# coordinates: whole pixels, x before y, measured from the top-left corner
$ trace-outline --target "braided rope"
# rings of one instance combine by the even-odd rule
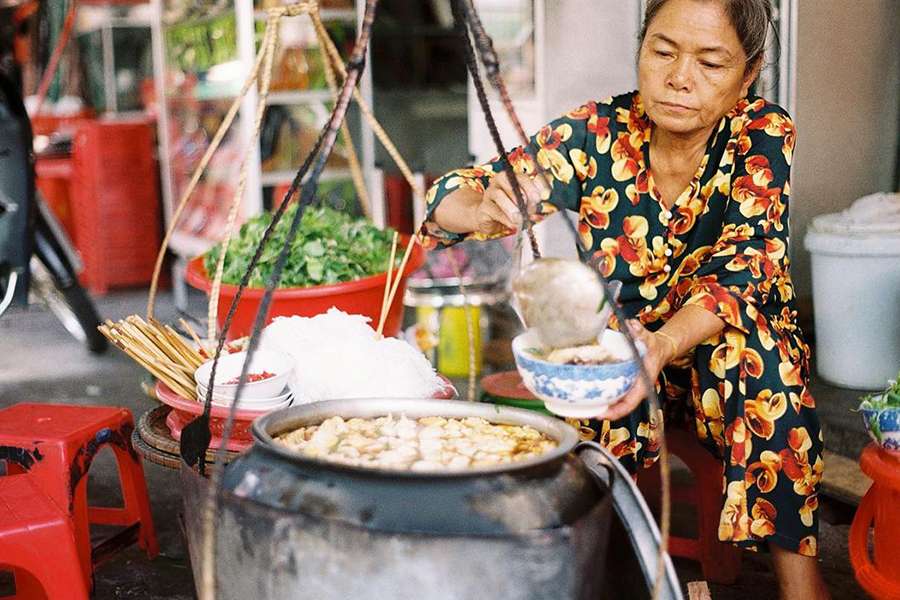
[[[266,49],[265,45],[261,45],[250,73],[244,83],[238,95],[232,102],[224,118],[201,159],[195,168],[188,185],[185,189],[173,214],[158,253],[149,289],[147,308],[147,318],[152,320],[154,313],[154,307],[158,286],[158,282],[165,254],[178,223],[185,208],[208,165],[238,113],[241,103],[251,87],[257,79],[260,68],[265,57]]]
[[[224,427],[221,444],[217,450],[209,482],[211,492],[207,495],[203,515],[204,530],[202,551],[200,600],[213,600],[215,593],[215,571],[214,566],[215,546],[214,523],[227,443],[231,435],[238,406],[245,384],[250,363],[258,345],[260,336],[274,292],[285,266],[291,243],[296,236],[305,207],[312,201],[318,180],[336,140],[339,128],[345,117],[352,91],[365,65],[364,58],[374,19],[377,0],[367,0],[362,24],[351,58],[347,76],[326,128],[321,133],[314,148],[296,175],[262,240],[257,247],[254,260],[258,261],[269,235],[288,204],[301,185],[314,157],[316,161],[308,181],[302,185],[301,196],[285,243],[280,251],[272,274],[266,286],[251,332],[237,390]],[[212,398],[212,383],[220,354],[225,342],[228,327],[238,301],[237,296],[231,306],[224,330],[220,335],[206,400],[205,413],[207,417]],[[242,292],[255,265],[253,260],[238,290],[238,296]]]
[[[472,30],[488,78],[500,96],[504,107],[518,134],[522,145],[527,148],[529,140],[517,116],[499,69],[499,63],[490,38],[487,34],[471,0],[458,0],[463,2],[469,26]],[[659,451],[661,490],[660,541],[660,557],[651,598],[657,599],[662,591],[665,574],[665,562],[661,559],[668,551],[671,515],[671,496],[669,455],[665,437],[665,428],[664,421],[661,417],[659,423]],[[633,337],[626,326],[621,329],[625,334],[634,357],[638,357],[640,373],[648,395],[652,418],[654,414],[662,414],[654,382],[650,378],[642,361]],[[589,250],[585,247],[572,222],[564,216],[563,220],[575,240],[577,246],[587,255]],[[548,185],[552,185],[552,179],[536,158],[535,163],[538,174]],[[612,308],[620,323],[626,323],[626,316],[616,302],[612,302]],[[595,272],[600,281],[607,296],[612,297],[608,283],[596,267]],[[559,211],[566,208],[557,205]]]
[[[416,181],[411,169],[377,119],[369,106],[358,89],[354,88],[353,97],[360,109],[361,113],[410,186],[413,191],[414,197],[420,200],[424,198],[424,192]],[[333,65],[340,77],[346,77],[346,69],[342,59],[336,47],[327,32],[318,12],[312,12],[311,16],[319,38],[322,42]]]
[[[533,258],[540,258],[541,254],[538,245],[524,195],[513,166],[507,157],[505,148],[491,110],[483,82],[478,71],[477,61],[469,34],[469,26],[467,22],[465,9],[462,5],[462,0],[452,0],[451,5],[457,33],[463,46],[465,62],[470,73],[482,111],[497,152],[500,157],[511,186],[522,221],[522,225],[517,233],[520,237],[523,230],[527,232]]]
[[[208,301],[207,324],[207,339],[211,340],[216,338],[216,318],[226,255],[229,247],[246,186],[252,144],[258,139],[266,107],[270,87],[274,56],[278,40],[277,29],[283,16],[276,14],[268,15],[264,36],[261,45],[265,50],[265,54],[260,93],[255,119],[254,133],[245,151],[240,170],[238,184],[228,216],[225,232],[217,262]]]
[[[346,122],[341,123],[341,136],[348,151],[348,160],[352,178],[362,210],[366,217],[371,218],[372,214],[371,207],[371,202],[351,134]],[[337,98],[339,90],[334,66],[325,48],[324,38],[330,39],[326,31],[321,32],[316,27],[316,32],[320,45],[322,62],[324,67],[327,84],[334,97]],[[318,8],[311,12],[311,18],[315,21],[319,16]]]

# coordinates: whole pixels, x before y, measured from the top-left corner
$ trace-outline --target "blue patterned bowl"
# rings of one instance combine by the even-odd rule
[[[602,336],[602,346],[619,359],[615,362],[597,365],[572,365],[552,363],[542,359],[543,351],[537,335],[532,329],[516,337],[511,344],[518,370],[527,389],[544,402],[547,409],[557,415],[569,417],[584,418],[601,417],[609,405],[619,399],[634,385],[639,373],[639,366],[624,335],[608,329]],[[646,348],[638,341],[639,354],[644,355]]]
[[[900,407],[887,407],[885,408],[859,408],[869,435],[874,441],[887,450],[900,451]]]

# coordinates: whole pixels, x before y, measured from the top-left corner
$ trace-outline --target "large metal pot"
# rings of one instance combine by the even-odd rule
[[[576,431],[560,420],[525,410],[466,402],[398,399],[333,400],[283,409],[257,419],[253,424],[254,447],[226,467],[216,526],[216,562],[217,599],[310,597],[322,600],[360,597],[402,599],[471,599],[601,598],[612,500],[629,527],[648,580],[656,573],[658,537],[651,517],[627,474],[601,448],[578,444]],[[497,423],[529,425],[557,440],[558,448],[538,458],[500,466],[453,472],[418,472],[377,470],[347,466],[303,456],[273,442],[273,437],[298,427],[316,424],[332,416],[371,418],[389,414],[408,416],[482,417]],[[196,570],[202,530],[199,509],[207,483],[192,470],[183,469],[186,524]],[[669,573],[662,598],[681,598],[677,580],[667,559]]]

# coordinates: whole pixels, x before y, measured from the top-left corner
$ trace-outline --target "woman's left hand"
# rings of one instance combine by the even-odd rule
[[[646,345],[647,350],[644,356],[643,362],[651,381],[655,383],[664,366],[674,358],[672,344],[668,343],[666,339],[649,331],[637,320],[628,320],[627,325],[634,338]],[[648,391],[643,377],[639,374],[636,383],[621,399],[610,405],[607,411],[600,418],[604,420],[617,420],[631,413],[647,396]]]

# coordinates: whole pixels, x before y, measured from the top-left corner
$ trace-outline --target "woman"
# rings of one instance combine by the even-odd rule
[[[587,104],[541,128],[526,148],[515,149],[505,158],[513,164],[535,220],[556,209],[546,201],[551,193],[555,204],[578,212],[581,260],[593,259],[604,276],[624,283],[620,301],[634,321],[629,324],[647,345],[646,367],[657,379],[667,421],[685,417],[695,425],[700,442],[724,462],[725,476],[719,538],[747,548],[771,550],[782,598],[828,598],[817,567],[817,491],[823,469],[822,440],[813,400],[808,389],[809,353],[796,322],[788,254],[789,173],[796,134],[790,117],[779,107],[747,94],[761,67],[772,10],[769,0],[649,0],[642,31],[639,58],[639,91]],[[482,239],[510,234],[521,221],[501,160],[447,174],[429,190],[426,244],[448,245],[467,238]],[[599,438],[632,471],[657,459],[657,415],[649,415],[643,386],[635,386],[603,419],[574,422],[586,436]],[[533,157],[552,175],[552,190],[541,189]]]

